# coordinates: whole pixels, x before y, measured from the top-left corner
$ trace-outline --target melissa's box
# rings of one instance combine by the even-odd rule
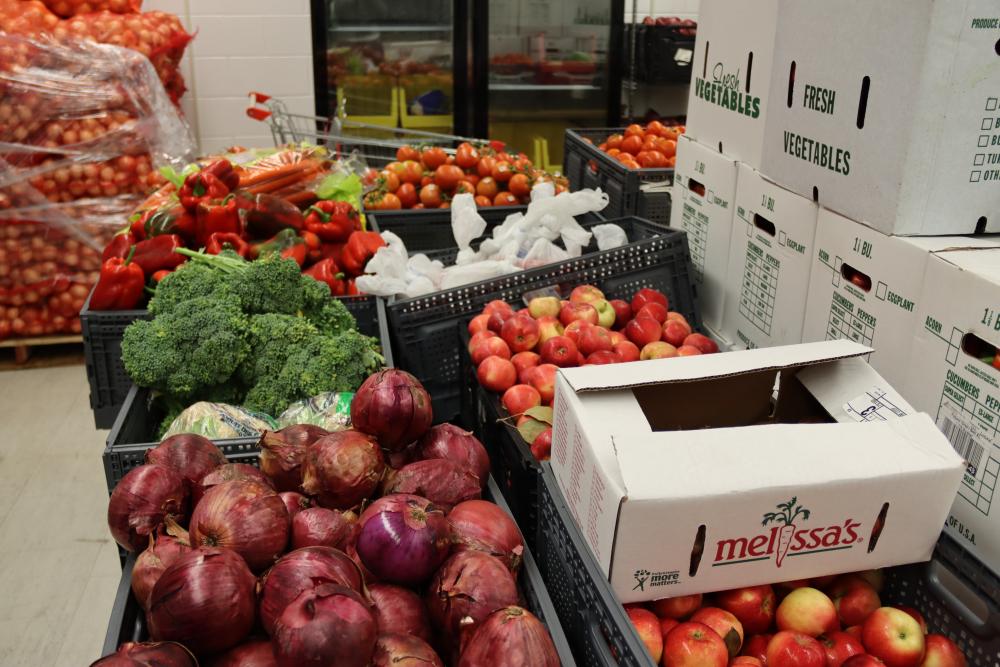
[[[737,166],[735,160],[683,135],[678,140],[671,210],[670,227],[683,230],[687,233],[695,286],[703,322],[716,331],[721,330],[725,293],[725,282],[729,256],[729,247],[733,218],[733,200],[736,188]]]
[[[559,370],[551,465],[578,525],[620,600],[626,603],[928,560],[940,533],[962,475],[963,462],[927,415],[917,413],[860,357],[870,350],[847,340],[617,365]]]
[[[917,235],[964,234],[1000,230],[1000,58],[997,53],[1000,24],[997,0],[957,0],[950,2],[927,0],[826,0],[783,4],[775,45],[762,172],[793,190],[827,207],[888,234]]]

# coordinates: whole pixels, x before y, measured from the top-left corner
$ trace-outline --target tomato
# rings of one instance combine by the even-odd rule
[[[647,135],[643,142],[642,147],[642,151],[656,150],[656,143],[661,139],[657,136],[653,135]]]
[[[493,205],[492,200],[488,197],[481,195],[476,195],[475,200],[477,206],[485,207],[489,207]]]
[[[493,200],[494,206],[507,206],[518,205],[519,203],[518,199],[512,193],[505,191],[497,193]]]
[[[598,149],[606,152],[608,148],[608,146],[606,142],[605,142],[598,145]]]
[[[628,154],[636,155],[642,148],[643,139],[636,135],[631,135],[624,138],[621,144],[621,151]]]
[[[422,203],[418,203],[411,207],[415,210],[420,209],[424,209],[426,208],[424,204]]]
[[[638,164],[644,168],[650,165],[647,164],[649,157],[649,151],[642,150],[635,156],[635,160]]]
[[[404,145],[397,149],[396,156],[397,160],[401,162],[408,160],[420,160],[420,154],[416,149],[409,145]]]
[[[665,128],[661,134],[661,137],[667,139],[676,140],[680,134],[675,127],[670,128]]]
[[[477,166],[477,173],[481,178],[491,176],[492,170],[496,162],[495,157],[484,156],[480,160]]]
[[[513,173],[511,164],[507,161],[498,160],[494,166],[491,175],[497,181],[502,183],[509,181]]]
[[[386,190],[390,192],[396,192],[400,185],[400,177],[395,173],[388,170],[384,170],[379,173],[380,178],[384,180]]]
[[[526,175],[522,173],[518,173],[513,175],[510,179],[508,184],[508,188],[511,193],[518,197],[524,197],[529,195],[531,191],[531,183]]]
[[[612,148],[607,151],[609,156],[615,157],[621,153],[620,149],[616,148]],[[597,171],[597,166],[595,161],[591,166],[592,171]]]
[[[401,163],[401,169],[397,172],[401,182],[413,183],[415,184],[419,182],[423,173],[423,170],[419,162],[413,160],[409,160]]]
[[[526,158],[519,158],[513,162],[512,166],[515,171],[520,172],[525,172],[531,169],[533,165],[532,165],[531,161]]]
[[[666,166],[667,168],[671,168],[675,167],[676,158],[672,156],[672,157],[667,158],[667,162]]]
[[[443,200],[439,207],[441,209],[449,209],[451,205],[451,202],[447,200]]]
[[[676,148],[677,144],[676,140],[668,139],[661,139],[657,145],[657,150],[662,153],[667,158],[674,156],[676,153]]]
[[[621,134],[613,134],[608,137],[605,143],[609,149],[615,149],[620,147],[623,137]]]
[[[495,157],[498,162],[500,161],[513,162],[512,157],[508,153],[504,151],[499,151]]]
[[[626,127],[624,133],[625,137],[633,136],[644,137],[645,132],[641,126],[633,123]]]
[[[402,183],[395,194],[400,200],[404,208],[412,208],[418,201],[418,194],[415,186],[411,183]]]
[[[482,178],[476,187],[476,193],[479,195],[486,196],[492,200],[497,194],[499,189],[495,179],[488,176],[483,178]]]
[[[442,200],[440,187],[433,183],[432,183],[421,188],[419,194],[420,201],[427,208],[438,208],[441,204]]]
[[[648,167],[655,168],[665,168],[667,165],[667,158],[661,151],[657,150],[648,151]]]
[[[376,195],[376,197],[373,208],[376,210],[394,210],[401,209],[402,205],[400,199],[394,193],[385,192],[380,195]]]
[[[430,170],[434,170],[438,167],[446,163],[448,156],[442,148],[438,147],[430,147],[423,150],[420,158],[424,166]]]
[[[425,173],[422,177],[419,184],[421,188],[433,182],[433,176],[429,173]]]
[[[479,151],[469,143],[466,142],[459,145],[455,154],[455,164],[464,169],[467,169],[476,166],[480,158]]]
[[[462,194],[466,193],[470,194],[475,195],[476,191],[475,186],[471,183],[467,181],[463,180],[458,182],[455,188],[455,194]]]
[[[658,120],[653,120],[648,123],[646,127],[646,131],[647,135],[652,134],[658,136],[662,136],[663,131],[667,128]]]
[[[460,168],[454,165],[441,165],[435,170],[434,177],[434,183],[444,191],[452,191],[463,178],[464,174]]]
[[[480,176],[475,173],[468,173],[464,176],[464,180],[468,182],[474,186],[476,186],[480,180]]]

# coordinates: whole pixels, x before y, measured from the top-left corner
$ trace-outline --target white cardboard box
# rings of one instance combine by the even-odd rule
[[[726,271],[727,272],[737,173],[737,166],[734,160],[682,135],[678,140],[670,222],[670,227],[686,231],[692,264],[693,278],[703,322],[711,328],[717,330],[721,329],[724,304]]]
[[[915,562],[930,558],[962,475],[963,462],[927,415],[917,413],[861,358],[869,349],[846,340],[609,366],[562,369],[557,378],[552,467],[571,512],[621,602],[626,603]],[[772,405],[772,392],[779,377],[777,400]]]
[[[773,74],[761,171],[780,183],[830,209],[889,234],[916,235],[964,234],[1000,230],[1000,61],[996,53],[1000,22],[996,0],[881,0],[825,0],[784,4],[773,59]]]
[[[771,79],[771,62],[780,7],[784,7],[786,0],[763,0],[755,2],[733,2],[729,0],[701,0],[686,121],[686,132],[689,136],[726,154],[757,167],[761,162]]]
[[[1000,347],[1000,249],[987,249],[947,251],[935,254],[928,261],[908,375],[901,388],[917,408],[930,414],[961,456],[966,459],[968,466],[946,526],[948,531],[971,552],[1000,575],[1000,381],[1000,370],[981,360],[985,349]]]
[[[801,343],[818,209],[815,203],[775,184],[747,165],[740,163],[735,198],[735,211],[726,284],[722,336],[741,348],[765,347]]]

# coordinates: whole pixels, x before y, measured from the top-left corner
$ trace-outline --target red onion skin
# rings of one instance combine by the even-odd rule
[[[298,491],[302,482],[302,465],[307,447],[321,437],[326,435],[330,432],[317,426],[306,424],[289,426],[277,431],[265,431],[261,438],[260,468],[262,472],[270,478],[278,491]]]
[[[301,511],[312,507],[312,502],[308,497],[296,492],[280,492],[279,496],[285,504],[290,520],[294,520],[295,515]]]
[[[374,651],[377,631],[375,620],[365,601],[357,592],[342,586],[325,584],[299,596],[284,609],[276,624],[273,642],[279,667],[369,667]]]
[[[444,663],[429,644],[421,638],[410,635],[386,633],[381,633],[378,637],[371,667],[444,667]]]
[[[370,436],[354,430],[345,430],[322,437],[308,447],[303,468],[302,490],[309,495],[316,497],[319,505],[331,509],[351,509],[370,497],[376,490],[385,469],[384,459],[376,441]]]
[[[407,588],[389,584],[376,583],[368,585],[368,593],[374,607],[374,613],[380,635],[385,634],[413,635],[427,642],[432,642],[432,632],[426,607],[419,595]]]
[[[533,615],[522,607],[510,606],[493,612],[473,631],[466,643],[459,659],[458,667],[522,667],[527,664],[536,667],[560,667],[560,661],[552,639],[544,625]]]
[[[135,643],[129,642],[121,645],[115,653],[93,662],[90,667],[198,667],[197,662],[190,652],[180,644],[173,642],[161,642]]]
[[[498,559],[478,551],[465,551],[453,555],[435,574],[429,585],[426,602],[432,624],[452,647],[458,646],[460,632],[467,632],[469,624],[467,617],[471,618],[472,624],[479,624],[496,609],[517,603],[519,598],[515,579],[503,562]]]
[[[196,507],[209,489],[219,484],[230,481],[257,481],[273,489],[273,482],[256,468],[251,465],[242,463],[228,463],[217,468],[202,478],[200,482],[192,487],[192,507]]]
[[[236,645],[248,635],[253,626],[255,615],[255,594],[256,580],[243,559],[236,552],[229,549],[200,548],[184,554],[163,573],[151,592],[147,620],[151,636],[158,640],[178,641],[198,655],[220,652]]]
[[[515,575],[520,565],[524,548],[523,538],[514,520],[496,504],[484,500],[474,499],[457,504],[448,515],[453,544],[453,552],[472,550],[480,551],[499,558]]]
[[[118,544],[130,551],[142,551],[148,546],[149,536],[159,527],[163,525],[167,517],[183,522],[186,517],[188,494],[187,485],[184,479],[177,471],[162,465],[147,464],[134,468],[125,475],[112,492],[108,508],[108,522],[112,535]]]
[[[398,369],[386,369],[369,376],[355,394],[351,406],[352,428],[375,436],[382,447],[391,452],[399,451],[422,436],[434,421],[430,395],[419,381],[411,374]]]
[[[421,459],[419,454],[418,443],[415,442],[398,451],[392,452],[384,452],[387,464],[391,469],[399,469],[408,464]]]
[[[164,440],[156,447],[147,451],[145,457],[146,463],[155,463],[175,469],[190,483],[195,484],[211,471],[227,462],[225,455],[211,440],[197,434],[177,434]]]
[[[422,436],[419,442],[419,456],[420,460],[437,459],[446,459],[462,467],[479,479],[481,488],[485,488],[490,472],[490,461],[488,453],[482,443],[470,432],[448,423],[442,423],[434,426]]]
[[[302,593],[324,584],[336,584],[360,592],[365,582],[356,564],[344,553],[330,547],[319,546],[298,549],[285,555],[264,575],[260,588],[260,612],[261,624],[269,636],[273,636],[275,625],[283,610]]]
[[[425,582],[447,557],[450,549],[450,535],[447,520],[443,513],[426,499],[405,494],[379,498],[363,513],[359,521],[361,529],[356,546],[357,553],[365,567],[373,573],[378,580],[403,585],[415,585]]]
[[[210,667],[278,667],[271,640],[265,639],[257,639],[248,641],[231,649],[210,663]]]
[[[192,546],[224,547],[232,549],[244,558],[252,571],[259,572],[270,566],[284,552],[288,542],[290,524],[284,503],[272,489],[253,481],[232,481],[223,483],[210,488],[192,514],[189,532]]]
[[[132,573],[131,587],[134,595],[144,609],[148,609],[148,599],[151,591],[156,582],[165,570],[182,555],[192,549],[188,544],[175,536],[163,534],[157,534],[150,542],[150,546],[137,556]]]
[[[478,479],[459,465],[445,459],[430,459],[409,464],[397,471],[392,471],[386,478],[383,484],[384,495],[399,493],[413,494],[426,498],[447,513],[457,504],[467,500],[479,498],[481,494],[481,487]]]
[[[300,511],[292,521],[291,534],[291,548],[296,549],[309,546],[328,546],[344,551],[353,535],[354,528],[357,518],[353,513],[343,513],[318,507]]]

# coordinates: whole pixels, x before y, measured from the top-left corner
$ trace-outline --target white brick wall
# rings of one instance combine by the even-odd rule
[[[247,94],[253,90],[283,98],[293,112],[311,114],[315,113],[312,77],[312,48],[309,0],[144,0],[144,11],[161,10],[176,14],[189,32],[196,33],[180,66],[189,90],[181,102],[203,154],[236,144],[247,146],[270,146],[273,141],[267,125],[247,117],[244,112],[250,102]]]

